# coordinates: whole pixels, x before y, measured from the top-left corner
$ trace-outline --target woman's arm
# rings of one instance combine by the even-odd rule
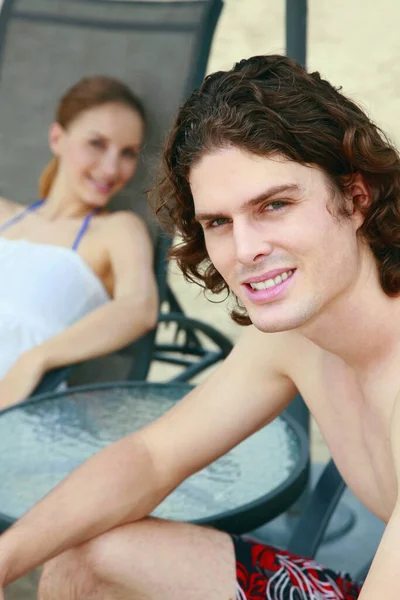
[[[114,296],[111,301],[88,314],[80,320],[60,333],[23,354],[0,382],[0,408],[4,408],[27,398],[39,382],[46,371],[61,366],[65,366],[101,356],[121,348],[136,339],[155,326],[157,320],[158,308],[157,286],[154,278],[152,245],[147,231],[143,223],[134,215],[125,212],[116,214],[110,229],[109,255],[114,277]]]

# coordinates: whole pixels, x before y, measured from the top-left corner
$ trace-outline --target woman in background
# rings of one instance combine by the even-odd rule
[[[110,353],[128,344],[155,326],[158,312],[157,290],[153,272],[152,246],[146,226],[136,214],[127,211],[107,212],[110,199],[134,176],[145,129],[145,115],[141,103],[126,85],[109,77],[84,78],[66,92],[59,104],[55,121],[49,128],[49,144],[54,157],[42,174],[39,185],[39,200],[24,209],[17,203],[0,198],[0,409],[27,399],[46,371]]]

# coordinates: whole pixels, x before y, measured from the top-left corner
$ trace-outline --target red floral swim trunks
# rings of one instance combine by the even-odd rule
[[[237,589],[236,600],[352,600],[357,599],[362,588],[351,580],[348,575],[341,574],[317,564],[313,560],[300,557],[285,551],[261,544],[248,539],[237,536],[232,536],[236,555]]]

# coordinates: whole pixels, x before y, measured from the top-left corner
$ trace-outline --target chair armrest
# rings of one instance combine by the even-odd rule
[[[226,357],[233,348],[232,342],[223,334],[213,327],[199,320],[188,317],[183,314],[176,312],[171,312],[165,314],[161,313],[159,316],[159,322],[168,323],[177,323],[181,329],[192,331],[197,330],[208,336],[211,340],[219,346]]]
[[[186,316],[179,311],[159,314],[159,323],[169,324],[173,323],[177,326],[173,343],[156,343],[152,360],[178,365],[185,369],[179,374],[168,381],[172,382],[187,382],[219,361],[227,357],[233,346],[230,340],[223,334],[213,327],[201,321]],[[204,345],[198,333],[204,334],[217,348],[211,349]]]
[[[32,396],[37,395],[56,390],[59,385],[66,380],[70,372],[72,367],[61,367],[46,373],[40,382],[31,395]]]

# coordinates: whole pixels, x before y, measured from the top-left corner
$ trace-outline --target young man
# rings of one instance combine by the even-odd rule
[[[239,302],[232,316],[243,324],[252,323],[223,365],[162,418],[145,429],[114,444],[90,459],[0,538],[0,581],[5,585],[37,565],[56,557],[45,566],[39,593],[40,600],[155,599],[216,600],[268,598],[377,600],[399,600],[398,556],[400,547],[400,374],[400,161],[397,153],[366,115],[317,73],[307,74],[296,62],[277,55],[244,60],[231,71],[212,74],[181,109],[164,151],[164,176],[157,189],[157,210],[181,231],[183,242],[174,252],[185,274],[215,292],[229,290]],[[301,560],[210,529],[146,518],[156,505],[186,477],[205,466],[271,420],[288,405],[299,389],[322,430],[340,471],[351,489],[388,526],[362,590],[348,579]]]

